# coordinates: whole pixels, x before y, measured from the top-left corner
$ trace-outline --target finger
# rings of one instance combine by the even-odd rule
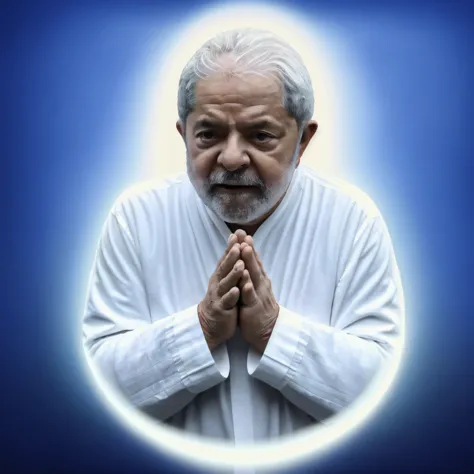
[[[241,252],[242,258],[245,264],[246,269],[249,271],[251,281],[256,289],[259,287],[260,282],[262,278],[262,273],[259,265],[256,259],[254,249],[244,242],[241,247],[242,248]]]
[[[237,238],[239,243],[243,243],[245,238],[247,237],[247,235],[245,231],[241,229],[237,229],[239,230],[236,230],[235,234]]]
[[[223,257],[224,256],[232,249],[235,244],[239,243],[238,240],[238,236],[234,233],[230,235],[227,242],[226,252],[225,250]]]
[[[239,299],[240,295],[240,291],[238,287],[233,287],[222,297],[220,301],[221,307],[225,310],[229,310],[233,308],[237,303]]]
[[[226,277],[232,269],[240,257],[241,252],[240,249],[240,244],[235,243],[230,250],[222,262],[219,266],[217,270],[217,274],[219,281]]]
[[[238,287],[239,287],[241,291],[247,282],[248,283],[251,282],[250,276],[248,271],[249,270],[245,269],[239,282]]]
[[[238,284],[239,290],[240,288],[240,293],[239,304],[243,305],[242,295],[242,291],[245,285],[251,281],[249,273],[247,269],[246,268],[243,272],[242,276]]]
[[[244,262],[239,259],[235,264],[232,269],[227,276],[222,279],[218,284],[218,295],[221,296],[226,294],[233,287],[237,286],[241,278],[245,268]]]
[[[246,236],[244,242],[245,243],[253,248],[254,250],[256,260],[264,276],[266,275],[264,269],[263,264],[260,259],[258,254],[255,248],[254,241],[252,237],[250,236]]]
[[[254,252],[255,258],[260,268],[261,272],[264,277],[266,277],[266,274],[264,269],[263,264],[257,252],[255,250]]]
[[[217,269],[222,264],[229,252],[236,243],[238,243],[238,239],[236,235],[234,234],[230,234],[230,235],[227,242],[227,246],[225,251],[219,260],[216,266]]]
[[[258,298],[254,287],[251,281],[245,284],[243,288],[241,293],[242,297],[242,304],[245,306],[253,306],[257,302]]]
[[[254,248],[254,241],[252,237],[247,235],[244,239],[244,242],[249,245],[253,248]]]

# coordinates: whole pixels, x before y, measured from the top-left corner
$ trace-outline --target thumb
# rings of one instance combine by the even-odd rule
[[[242,304],[245,306],[253,306],[257,303],[258,299],[255,289],[251,281],[251,280],[244,285],[241,291],[242,300]]]

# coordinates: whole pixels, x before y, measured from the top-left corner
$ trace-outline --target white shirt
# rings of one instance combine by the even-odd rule
[[[226,248],[230,230],[198,197],[186,174],[157,185],[128,191],[117,200],[105,224],[93,267],[83,327],[85,345],[102,375],[134,405],[156,419],[189,432],[232,441],[238,444],[271,439],[323,420],[347,406],[359,396],[383,363],[389,359],[398,342],[402,313],[402,291],[390,238],[380,213],[367,197],[355,188],[333,183],[300,165],[282,202],[253,236],[256,249],[271,280],[274,294],[280,306],[279,316],[263,357],[248,346],[238,334],[212,352],[208,348],[197,317],[197,305],[205,295],[209,279]]]

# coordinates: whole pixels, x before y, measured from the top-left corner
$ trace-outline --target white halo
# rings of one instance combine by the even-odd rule
[[[160,107],[154,102],[147,126],[147,160],[144,164],[144,175],[149,179],[150,173],[164,176],[185,170],[184,147],[174,127],[174,121],[169,117],[176,114],[176,94],[179,75],[185,63],[200,44],[220,31],[241,26],[253,26],[273,31],[293,45],[300,53],[312,77],[315,90],[315,118],[324,125],[313,147],[318,149],[307,155],[319,157],[315,167],[336,174],[341,161],[335,129],[339,119],[340,100],[335,92],[337,75],[331,76],[330,60],[325,53],[321,36],[310,33],[311,29],[322,31],[288,10],[268,5],[245,4],[229,7],[224,6],[206,11],[197,19],[176,34],[178,39],[173,49],[168,50],[168,55],[160,60],[162,67],[152,74],[154,82],[150,94],[159,99]],[[145,415],[140,414],[109,388],[88,358],[83,356],[85,373],[92,375],[91,385],[99,389],[98,394],[106,408],[118,416],[119,421],[127,428],[163,453],[189,463],[213,470],[220,470],[237,466],[262,468],[274,471],[318,456],[345,439],[374,415],[376,408],[380,407],[384,395],[393,382],[399,368],[404,340],[404,314],[401,335],[402,342],[391,364],[350,407],[320,426],[295,433],[292,437],[250,447],[236,448],[227,443],[198,438],[170,428],[162,427]],[[156,81],[160,76],[162,81],[156,85]]]

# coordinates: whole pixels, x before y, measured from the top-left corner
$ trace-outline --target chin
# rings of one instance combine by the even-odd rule
[[[246,210],[238,209],[231,210],[227,209],[223,206],[219,205],[214,205],[210,207],[220,218],[226,222],[231,224],[244,225],[250,225],[259,220],[268,212],[266,209],[261,207],[257,209]]]

